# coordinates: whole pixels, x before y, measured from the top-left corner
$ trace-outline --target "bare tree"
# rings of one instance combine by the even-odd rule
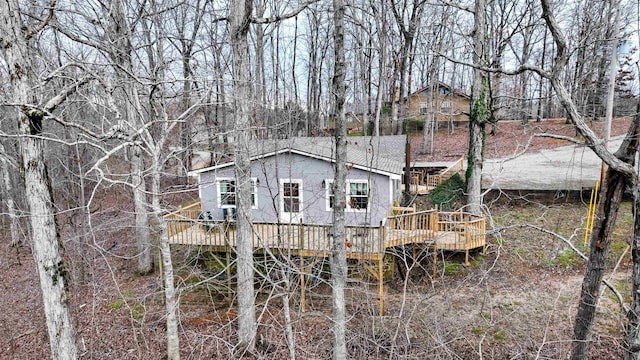
[[[200,0],[196,0],[193,4],[189,2],[181,4],[176,10],[176,13],[172,20],[175,22],[178,33],[175,39],[169,38],[181,55],[183,83],[182,103],[181,105],[182,111],[187,111],[190,107],[192,103],[192,92],[195,80],[193,77],[192,61],[194,54],[194,49],[197,43],[196,38],[199,33],[204,11],[207,3]],[[191,149],[190,145],[192,141],[191,137],[192,127],[189,121],[184,121],[180,126],[180,134],[182,153],[183,151],[182,160],[184,164],[188,164],[191,154]]]
[[[345,241],[346,175],[346,145],[346,135],[345,112],[344,107],[346,94],[345,75],[346,77],[344,27],[345,5],[342,0],[333,0],[334,20],[334,54],[335,60],[332,90],[334,94],[336,120],[335,139],[336,152],[334,181],[332,185],[334,194],[333,229],[333,248],[331,254],[331,282],[333,294],[333,311],[332,315],[334,339],[333,352],[333,359],[338,360],[346,359],[348,357],[346,345],[346,324],[345,291],[347,276],[346,248]]]
[[[391,7],[398,29],[403,39],[399,52],[396,66],[399,74],[399,88],[398,99],[393,99],[392,108],[393,121],[397,123],[397,134],[401,134],[403,130],[403,122],[399,115],[400,109],[406,100],[406,96],[410,90],[410,70],[413,59],[412,52],[417,31],[418,31],[424,7],[426,0],[415,0],[410,2],[404,1],[400,4],[395,0],[391,0]]]
[[[567,64],[569,53],[567,43],[555,17],[552,7],[548,0],[541,0],[543,12],[543,17],[550,31],[556,45],[556,60],[550,73],[534,68],[541,75],[549,79],[571,121],[576,128],[577,132],[585,138],[587,144],[609,167],[604,179],[593,231],[590,238],[590,252],[581,291],[580,302],[574,326],[574,338],[571,355],[572,359],[586,359],[588,345],[587,341],[594,318],[605,268],[604,264],[606,259],[619,206],[626,182],[630,180],[635,184],[637,177],[633,169],[638,149],[638,117],[634,120],[620,149],[614,154],[607,149],[604,141],[600,141],[590,128],[586,126],[583,117],[566,88],[562,84],[560,75]],[[632,331],[634,326],[629,326]]]
[[[134,128],[140,128],[145,122],[137,102],[139,101],[138,90],[135,83],[132,55],[133,49],[131,27],[126,15],[126,3],[121,0],[114,0],[109,3],[109,24],[107,33],[112,46],[105,47],[114,63],[120,90],[118,99],[115,101],[120,107],[116,110],[123,129],[125,124]],[[135,210],[135,220],[136,244],[138,248],[138,272],[145,274],[153,270],[153,262],[149,229],[147,191],[146,182],[143,174],[145,167],[142,149],[138,146],[133,146],[130,151],[131,169]]]
[[[47,166],[44,159],[46,144],[41,136],[43,129],[43,121],[73,90],[59,94],[45,103],[42,109],[35,107],[40,103],[35,90],[38,83],[37,70],[34,66],[32,41],[37,32],[44,28],[53,14],[55,2],[51,4],[48,17],[36,28],[29,30],[23,22],[18,0],[2,0],[0,4],[0,46],[4,51],[4,60],[7,65],[12,89],[12,101],[17,111],[17,126],[19,135],[21,163],[24,179],[26,201],[29,207],[33,244],[33,254],[40,281],[52,358],[57,359],[74,359],[78,358],[75,329],[70,310],[67,267],[63,254],[63,245],[58,233],[58,229],[54,213],[54,206]]]
[[[482,202],[481,185],[481,177],[484,152],[484,139],[486,132],[486,125],[489,114],[488,115],[487,98],[488,86],[486,73],[481,69],[486,63],[487,40],[486,35],[486,0],[476,0],[474,10],[473,57],[473,62],[475,66],[471,100],[471,112],[469,118],[469,147],[467,171],[466,175],[467,185],[467,201],[469,212],[480,215]]]
[[[237,216],[237,276],[238,324],[239,344],[249,350],[253,349],[255,341],[256,330],[253,260],[251,197],[251,172],[249,156],[251,96],[250,69],[248,61],[249,53],[247,36],[253,7],[252,0],[235,0],[230,2],[229,13],[229,21],[233,59],[233,79],[234,143],[234,154],[237,196],[236,202]]]

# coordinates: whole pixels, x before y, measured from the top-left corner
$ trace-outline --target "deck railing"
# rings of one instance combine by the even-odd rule
[[[332,250],[334,240],[333,227],[329,225],[294,223],[269,223],[253,222],[253,248],[258,249],[269,249],[280,252],[286,252],[290,250],[307,255],[326,256]],[[210,220],[202,217],[200,210],[184,209],[182,211],[164,216],[167,223],[167,230],[170,237],[174,236],[174,243],[188,245],[202,245],[218,247],[236,247],[236,221],[228,221]],[[344,240],[347,253],[349,257],[359,257],[368,254],[378,254],[383,252],[383,242],[382,229],[378,226],[346,226]]]
[[[434,175],[426,174],[426,184],[428,188],[434,188],[438,186],[443,182],[451,177],[455,174],[460,172],[464,170],[464,163],[465,157],[463,156],[447,168]]]
[[[384,246],[386,248],[414,243],[428,243],[432,242],[436,234],[438,217],[436,209],[434,209],[424,211],[404,213],[390,216],[386,219],[386,223]]]
[[[484,217],[480,215],[476,215],[464,212],[438,212],[438,232],[455,234],[456,239],[456,243],[451,245],[454,249],[461,248],[474,248],[484,246],[485,244],[486,223]]]
[[[435,245],[439,238],[446,235],[454,241],[436,245],[438,249],[449,250],[466,250],[485,246],[485,221],[483,217],[461,212],[440,212],[434,209],[424,211],[403,213],[389,216],[378,226],[346,226],[344,239],[347,255],[351,258],[360,258],[383,255],[387,248],[414,243],[431,244]],[[253,248],[258,249],[270,249],[275,252],[284,253],[293,253],[306,256],[328,256],[333,246],[334,237],[333,227],[329,225],[294,223],[265,223],[255,222],[253,226]],[[193,204],[165,216],[168,233],[173,244],[202,245],[224,248],[236,246],[236,226],[234,221],[222,221],[203,218],[199,204]]]
[[[167,233],[169,237],[170,237],[187,229],[188,227],[194,225],[188,221],[182,221],[185,220],[197,220],[199,215],[201,212],[201,202],[197,201],[184,207],[180,207],[179,209],[164,216],[164,218],[167,223]]]

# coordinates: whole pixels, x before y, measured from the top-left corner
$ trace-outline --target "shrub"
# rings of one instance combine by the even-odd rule
[[[443,182],[437,187],[429,193],[429,199],[432,204],[435,205],[444,210],[453,210],[459,207],[455,204],[460,201],[465,189],[465,182],[459,174],[454,174],[453,176]]]
[[[408,119],[404,119],[404,133],[407,134],[418,134],[422,133],[424,125],[424,119],[421,119],[412,118]]]

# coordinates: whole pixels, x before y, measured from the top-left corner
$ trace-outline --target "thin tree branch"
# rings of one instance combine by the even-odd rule
[[[26,35],[26,39],[28,40],[42,30],[50,21],[53,17],[57,0],[51,0],[49,11],[47,16],[37,27],[33,29]]]
[[[249,22],[256,24],[268,24],[277,22],[291,18],[296,16],[310,5],[315,3],[320,0],[309,0],[298,8],[291,12],[283,15],[276,15],[271,17],[261,18],[251,17]]]

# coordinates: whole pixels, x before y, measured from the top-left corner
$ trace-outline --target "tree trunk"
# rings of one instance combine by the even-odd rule
[[[130,154],[132,183],[134,187],[133,191],[135,212],[135,231],[137,251],[138,265],[137,271],[141,274],[146,274],[152,271],[153,267],[148,216],[148,210],[146,181],[143,176],[144,168],[144,163],[140,147],[134,146],[131,150],[131,156]]]
[[[373,130],[373,136],[380,136],[380,123],[382,107],[384,87],[384,80],[386,77],[386,36],[384,32],[386,28],[386,17],[385,13],[384,2],[381,2],[379,11],[375,11],[378,9],[374,5],[372,0],[370,0],[370,4],[375,16],[379,21],[376,22],[376,29],[379,36],[380,49],[378,55],[379,56],[378,63],[378,81]],[[392,103],[395,101],[392,97]]]
[[[252,0],[233,0],[230,4],[230,17],[229,15],[233,68],[233,89],[235,126],[234,127],[235,145],[234,150],[236,185],[237,226],[236,230],[237,254],[237,273],[238,325],[239,345],[250,351],[254,348],[256,331],[253,261],[252,228],[251,197],[251,171],[249,155],[250,127],[250,112],[251,100],[249,75],[250,71],[248,60],[249,56],[247,35],[249,28],[249,20],[252,10]]]
[[[174,275],[166,223],[163,217],[163,210],[160,203],[160,176],[162,172],[158,154],[154,154],[154,158],[152,184],[152,207],[157,234],[159,241],[163,267],[164,288],[165,298],[165,305],[167,317],[166,322],[167,327],[166,331],[167,343],[167,359],[172,360],[180,360],[177,312],[178,314],[178,302],[176,299],[176,291],[174,283]]]
[[[336,120],[335,138],[336,146],[335,177],[332,185],[334,193],[333,236],[333,248],[331,254],[331,282],[333,294],[333,301],[332,314],[334,339],[333,360],[347,359],[346,338],[346,325],[345,292],[347,277],[347,270],[345,236],[346,178],[346,159],[347,153],[346,130],[344,106],[346,94],[345,74],[346,72],[344,42],[344,23],[345,5],[342,0],[333,0],[334,18],[334,41],[335,61],[333,82],[332,87],[335,98]]]
[[[121,110],[124,114],[124,120],[129,128],[136,128],[145,122],[140,118],[135,104],[138,100],[138,95],[134,81],[130,77],[134,72],[132,61],[132,50],[130,27],[125,12],[125,4],[120,0],[114,0],[110,3],[109,14],[110,19],[108,31],[109,40],[113,46],[109,48],[111,58],[115,65],[115,70],[122,88],[120,92],[121,99],[115,99],[123,104]],[[135,209],[136,237],[136,243],[138,251],[138,272],[142,274],[148,273],[152,270],[151,243],[149,235],[148,206],[145,182],[143,177],[144,165],[140,148],[135,147],[131,152],[131,170],[134,187],[132,191]]]
[[[39,276],[52,359],[76,359],[78,355],[75,340],[76,335],[69,304],[70,296],[68,290],[68,273],[63,254],[63,243],[59,236],[54,211],[50,182],[44,157],[46,149],[45,141],[41,138],[44,115],[41,111],[23,106],[17,116],[17,126],[19,136],[21,162],[25,186],[25,199],[29,208],[31,229],[33,240],[33,255]],[[17,0],[2,0],[0,4],[0,46],[4,51],[4,58],[12,89],[12,102],[19,104],[37,104],[38,100],[35,94],[37,73],[33,66],[31,54],[37,52],[29,45],[21,18],[20,9]]]
[[[8,216],[9,216],[10,225],[11,246],[17,246],[22,242],[19,233],[19,222],[17,214],[17,209],[14,200],[13,183],[11,178],[10,163],[9,159],[7,158],[7,154],[4,147],[0,141],[0,165],[4,187],[4,191],[6,199]]]
[[[588,338],[595,316],[597,304],[600,293],[601,284],[606,268],[606,261],[620,204],[629,176],[611,167],[606,172],[601,189],[593,230],[590,237],[590,253],[583,281],[579,305],[575,320],[571,359],[587,359]],[[640,130],[640,116],[636,114],[623,143],[615,155],[619,159],[628,164],[634,164],[638,149]],[[631,344],[637,342],[637,318],[630,312],[629,317],[629,337]],[[637,248],[632,248],[632,256],[638,256]],[[634,291],[634,302],[638,295]],[[634,272],[637,265],[634,258]],[[640,111],[639,105],[636,111]],[[638,306],[635,302],[632,306]]]
[[[587,359],[588,338],[594,319],[602,281],[606,267],[606,261],[612,234],[625,184],[625,177],[615,170],[609,169],[602,184],[594,226],[590,241],[590,253],[583,281],[578,310],[575,320],[571,359]]]
[[[484,142],[486,121],[488,117],[487,101],[486,97],[487,89],[487,83],[486,74],[478,68],[473,69],[474,75],[469,123],[469,141],[468,164],[466,176],[467,184],[467,199],[468,211],[473,214],[480,214],[482,202],[481,183],[481,178],[483,162]],[[486,44],[486,0],[476,0],[475,5],[474,28],[474,34],[473,38],[474,48],[473,63],[478,66],[485,66]]]
[[[634,193],[634,204],[633,208],[634,222],[634,226],[632,240],[632,251],[631,251],[633,263],[632,280],[632,302],[627,316],[628,320],[626,339],[627,351],[626,358],[630,360],[640,360],[640,185],[637,180],[633,185]]]

